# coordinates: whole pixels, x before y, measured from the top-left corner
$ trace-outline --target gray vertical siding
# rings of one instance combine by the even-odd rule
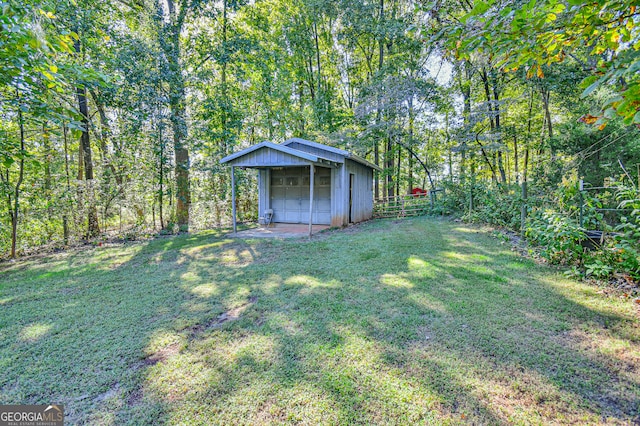
[[[351,218],[352,222],[360,222],[371,218],[373,211],[373,173],[372,169],[354,161],[346,159],[345,164],[332,171],[332,218],[331,222],[332,226],[344,226],[349,224],[349,194],[350,174],[354,174],[353,189],[353,194]]]
[[[335,226],[348,226],[350,213],[349,208],[349,194],[350,174],[354,174],[353,187],[353,195],[351,217],[352,222],[360,222],[371,218],[373,210],[373,170],[369,167],[336,153],[298,143],[292,143],[288,147],[337,162],[337,168],[330,168],[331,184],[331,189],[325,187],[325,191],[330,191],[330,225]],[[271,204],[272,189],[271,184],[272,167],[294,167],[309,166],[310,161],[270,148],[266,147],[251,152],[229,161],[230,165],[237,167],[247,167],[258,168],[258,216],[263,218],[266,210],[274,208]],[[314,214],[314,222],[320,219],[320,214]],[[323,217],[322,222],[326,223]]]
[[[350,160],[346,160],[348,174],[354,174],[352,209],[352,222],[360,222],[371,218],[373,210],[373,190],[372,186],[373,180],[373,176],[372,169],[363,165]],[[348,206],[348,193],[347,195],[347,208]]]

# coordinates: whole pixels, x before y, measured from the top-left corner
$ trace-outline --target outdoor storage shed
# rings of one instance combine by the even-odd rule
[[[231,165],[233,180],[235,167],[252,168],[258,169],[258,180],[259,218],[266,218],[270,212],[273,222],[290,223],[305,223],[341,226],[371,218],[373,209],[373,169],[381,170],[377,166],[355,155],[344,150],[298,138],[292,138],[280,144],[265,141],[223,158],[220,162]]]

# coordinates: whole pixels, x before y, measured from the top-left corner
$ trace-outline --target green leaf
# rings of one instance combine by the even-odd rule
[[[601,78],[596,81],[590,85],[585,89],[581,95],[582,99],[590,94],[600,86],[604,80]]]
[[[6,167],[4,168],[8,168],[16,161],[11,157],[5,157],[3,160],[3,165]]]
[[[474,6],[472,10],[468,13],[473,16],[482,14],[488,10],[490,6],[490,4],[482,1],[478,1]]]

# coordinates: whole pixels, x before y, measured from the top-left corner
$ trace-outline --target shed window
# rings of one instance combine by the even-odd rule
[[[331,177],[329,176],[320,176],[319,179],[319,185],[322,186],[330,186],[331,181]]]
[[[298,186],[299,184],[299,178],[297,177],[287,177],[286,180],[286,185],[289,186]]]
[[[274,186],[282,186],[283,184],[283,178],[281,177],[272,176],[271,181],[271,185]]]

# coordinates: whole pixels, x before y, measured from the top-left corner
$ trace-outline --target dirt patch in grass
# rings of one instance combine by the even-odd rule
[[[106,391],[98,395],[94,398],[94,402],[102,402],[106,400],[110,399],[116,396],[118,393],[120,389],[120,384],[116,382]]]
[[[144,393],[142,389],[137,387],[134,391],[129,394],[126,401],[128,406],[135,406],[141,403],[142,399],[143,399]]]
[[[257,296],[251,296],[246,303],[243,304],[224,312],[211,321],[205,324],[199,324],[190,328],[189,330],[192,338],[206,330],[218,328],[225,323],[234,321],[240,318],[243,312],[244,312],[257,301]]]
[[[158,363],[163,362],[167,360],[171,357],[178,354],[180,350],[180,344],[176,342],[166,347],[161,349],[155,353],[146,358],[145,361],[146,365],[154,365]]]
[[[228,321],[233,321],[238,319],[243,312],[257,301],[257,297],[253,296],[249,298],[248,302],[244,304],[229,310],[225,312],[216,318],[213,322],[209,323],[208,328],[212,328],[220,325]]]

